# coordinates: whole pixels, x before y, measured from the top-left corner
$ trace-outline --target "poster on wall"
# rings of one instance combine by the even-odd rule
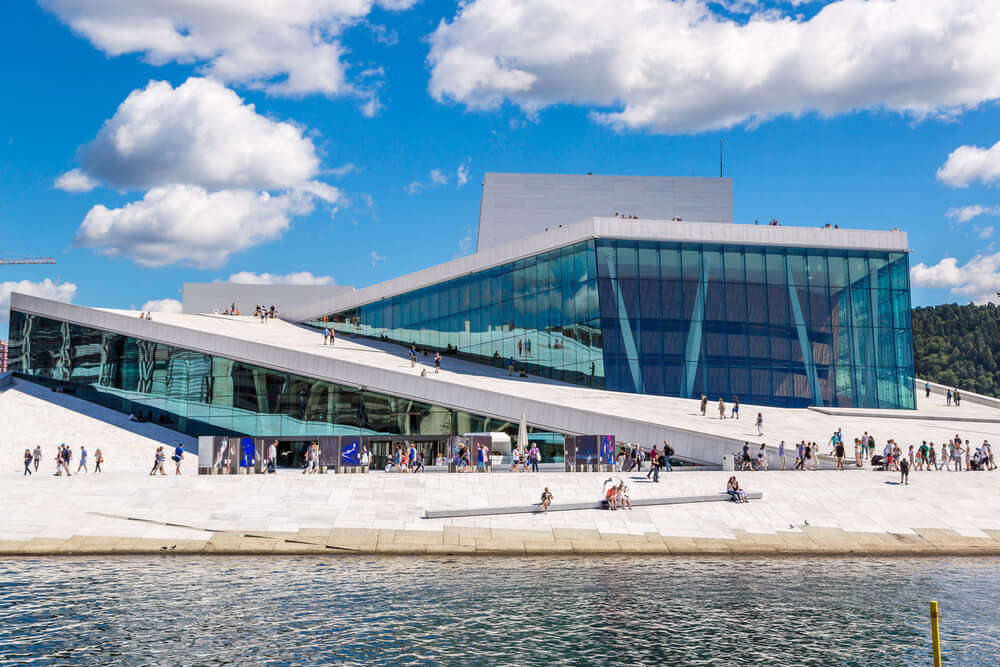
[[[614,436],[608,435],[603,435],[601,438],[601,461],[605,464],[610,465],[614,465],[615,461],[615,449],[616,445]]]
[[[595,435],[585,435],[583,436],[578,436],[576,440],[576,451],[575,460],[578,464],[589,465],[598,462],[599,458],[599,437]]]
[[[232,453],[230,445],[230,439],[224,436],[214,437],[213,448],[213,467],[217,473],[229,472],[232,466]]]
[[[240,439],[240,453],[239,466],[242,468],[253,468],[256,457],[256,450],[253,438],[246,437]]]
[[[355,467],[360,465],[360,459],[361,445],[360,438],[356,437],[340,437],[340,466],[349,467]]]

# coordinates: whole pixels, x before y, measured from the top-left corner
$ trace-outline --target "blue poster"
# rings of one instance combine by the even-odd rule
[[[360,465],[360,447],[357,440],[352,440],[349,442],[342,441],[341,448],[341,460],[340,462],[342,466],[356,466]]]
[[[613,465],[615,461],[615,438],[609,435],[605,435],[602,440],[601,453],[601,458],[604,464]]]
[[[242,438],[241,441],[240,467],[248,468],[253,466],[255,458],[255,447],[253,438]]]

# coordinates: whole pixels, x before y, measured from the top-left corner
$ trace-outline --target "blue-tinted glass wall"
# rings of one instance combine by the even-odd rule
[[[385,433],[396,435],[440,435],[495,431],[517,434],[518,424],[363,389],[277,371],[221,357],[19,312],[12,310],[10,325],[10,369],[38,381],[71,387],[78,397],[127,413],[151,413],[154,419],[169,415],[169,428],[194,436],[237,433],[250,436],[307,437]]]
[[[907,256],[903,253],[867,252],[698,244],[660,243],[601,239],[596,242],[601,327],[607,389],[690,397],[706,394],[711,399],[739,397],[742,402],[792,407],[810,405],[915,408]]]
[[[599,316],[595,243],[589,241],[513,262],[369,304],[310,323],[316,326],[329,326],[341,331],[444,351],[505,368],[513,356],[516,367],[533,374],[603,388],[604,369]]]

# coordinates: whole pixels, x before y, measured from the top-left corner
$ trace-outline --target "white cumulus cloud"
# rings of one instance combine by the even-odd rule
[[[930,266],[920,263],[911,268],[910,276],[913,287],[947,288],[952,295],[979,303],[998,302],[997,291],[1000,291],[1000,253],[977,255],[960,267],[956,258],[952,257],[944,258],[934,265]]]
[[[182,313],[182,303],[178,300],[169,298],[161,299],[147,301],[141,306],[140,310],[146,312],[171,313]]]
[[[97,204],[87,214],[74,239],[74,246],[98,249],[104,255],[131,257],[138,265],[149,267],[181,263],[203,268],[215,268],[225,263],[230,254],[279,237],[288,227],[290,216],[308,214],[313,208],[313,196],[295,191],[279,195],[249,190],[224,190],[212,193],[199,186],[174,184],[150,189],[142,199],[114,209]]]
[[[469,174],[469,160],[459,165],[456,170],[456,181],[459,188],[463,186],[467,183]]]
[[[335,280],[330,276],[317,276],[308,271],[294,272],[286,274],[256,273],[248,271],[241,271],[230,275],[226,282],[245,284],[292,285],[335,285]]]
[[[937,170],[937,177],[939,181],[953,187],[966,187],[971,184],[977,182],[988,185],[1000,183],[1000,140],[989,148],[967,145],[960,146],[950,153],[944,164]]]
[[[430,169],[429,176],[432,184],[438,185],[442,185],[447,184],[448,178],[441,169]]]
[[[244,103],[236,93],[214,79],[191,78],[175,88],[167,81],[152,81],[144,88],[133,91],[120,105],[113,117],[106,121],[94,141],[80,149],[84,174],[120,189],[145,189],[167,183],[195,183],[208,189],[237,188],[275,189],[301,185],[317,175],[321,166],[312,140],[304,136],[302,128],[288,122],[275,121],[257,113],[253,105]]]
[[[703,0],[470,0],[459,4],[453,19],[441,22],[429,38],[430,92],[435,99],[453,101],[474,109],[493,108],[508,100],[531,114],[554,104],[576,104],[597,107],[591,117],[616,128],[672,133],[694,132],[765,121],[776,116],[815,112],[827,116],[863,109],[885,109],[912,117],[951,116],[1000,97],[1000,0],[840,0],[825,5],[810,19],[780,8],[763,9],[740,21],[717,13]]]
[[[284,2],[269,0],[205,0],[196,2],[176,0],[41,0],[41,4],[110,57],[128,53],[140,53],[152,65],[197,63],[204,73],[224,81],[262,89],[271,94],[295,96],[315,93],[327,95],[358,94],[357,86],[347,78],[346,50],[341,41],[343,31],[365,18],[376,4],[389,10],[403,10],[413,5],[416,0],[296,0]]]
[[[946,216],[960,223],[964,223],[983,215],[996,216],[1000,216],[1000,206],[967,205],[967,206],[950,208],[946,213]]]
[[[57,177],[54,183],[54,188],[74,193],[90,191],[99,185],[97,181],[81,171],[80,169],[75,168]]]
[[[72,301],[77,292],[77,286],[70,282],[54,282],[49,278],[37,282],[28,280],[0,282],[0,331],[7,331],[11,294],[15,292],[68,303]]]

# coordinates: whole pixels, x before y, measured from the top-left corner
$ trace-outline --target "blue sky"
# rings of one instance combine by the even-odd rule
[[[253,14],[251,0],[212,12],[174,10],[168,0],[151,0],[135,13],[94,10],[81,0],[48,0],[9,6],[0,33],[5,101],[0,107],[0,212],[5,256],[53,255],[56,266],[0,266],[0,305],[6,311],[9,290],[22,289],[91,306],[140,307],[150,300],[178,299],[182,282],[220,280],[238,272],[303,273],[360,287],[447,260],[471,250],[484,171],[716,176],[719,139],[725,141],[726,175],[735,178],[734,214],[738,223],[776,217],[786,225],[901,228],[911,236],[915,305],[986,298],[1000,288],[1000,256],[994,243],[1000,229],[1000,149],[989,151],[1000,139],[1000,50],[997,0],[874,0],[870,3],[645,2],[642,10],[621,10],[607,0],[473,0],[464,4],[427,0],[345,0],[333,14],[318,1],[302,0],[302,17]],[[128,156],[131,138],[160,121],[171,128],[140,144],[138,157],[182,154],[211,168],[170,168],[146,175]],[[221,192],[233,197],[214,200],[194,222],[179,206]],[[883,35],[880,22],[922,11],[910,34],[905,20]],[[55,187],[58,177],[78,168],[77,192]],[[216,127],[212,150],[196,146],[201,126]],[[122,208],[161,191],[167,194],[142,210]],[[124,229],[151,236],[122,242],[109,238]],[[102,207],[85,234],[80,229],[94,207]],[[136,109],[118,109],[134,92]],[[976,44],[975,65],[962,44]],[[106,122],[114,131],[95,141]],[[247,239],[252,223],[261,238]]]

